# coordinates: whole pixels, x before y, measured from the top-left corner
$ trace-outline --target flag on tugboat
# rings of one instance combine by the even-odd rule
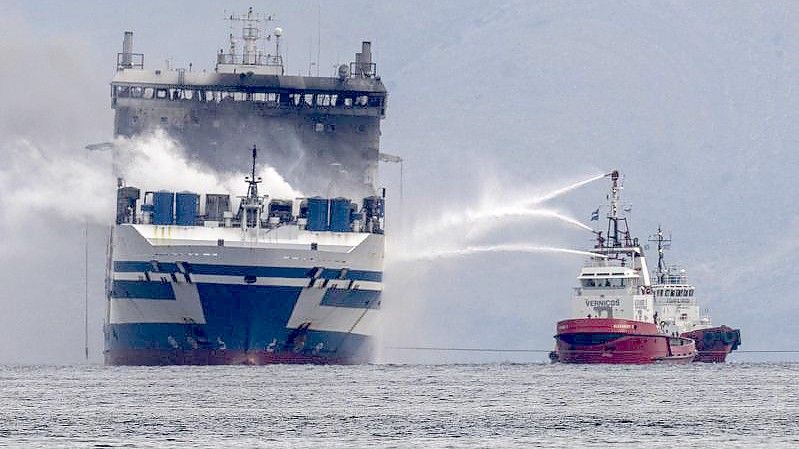
[[[599,219],[599,208],[592,212],[591,219],[589,220],[594,221],[598,221]]]

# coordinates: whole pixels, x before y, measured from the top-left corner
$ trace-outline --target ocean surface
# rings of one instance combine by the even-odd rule
[[[700,447],[799,448],[799,363],[729,363],[724,365],[652,366],[574,366],[539,364],[428,365],[167,367],[147,368],[84,366],[0,366],[0,446],[9,447],[357,447],[527,447],[570,448],[578,447],[673,448]]]

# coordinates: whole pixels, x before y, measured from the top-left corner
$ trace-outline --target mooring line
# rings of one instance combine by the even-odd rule
[[[451,347],[447,348],[443,347],[409,347],[399,346],[397,347],[387,347],[387,349],[414,350],[443,351],[458,351],[481,352],[509,352],[532,353],[548,353],[552,350],[530,349],[510,349],[488,348],[457,348]]]
[[[448,347],[409,346],[392,346],[385,349],[412,350],[441,351],[480,352],[504,352],[527,353],[548,353],[552,351],[548,349],[511,349],[489,348],[470,348]],[[734,353],[799,353],[799,350],[735,350]]]

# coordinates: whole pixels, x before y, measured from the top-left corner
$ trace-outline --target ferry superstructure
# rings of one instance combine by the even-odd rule
[[[132,33],[126,32],[111,90],[116,135],[132,137],[160,129],[183,146],[194,161],[218,172],[249,170],[246,194],[237,198],[237,192],[175,192],[158,190],[158,186],[120,186],[117,192],[117,216],[112,235],[108,272],[108,307],[105,329],[105,361],[112,365],[316,363],[359,363],[373,360],[381,304],[384,240],[384,198],[376,189],[380,123],[385,114],[387,94],[371,59],[371,44],[364,41],[352,64],[340,66],[335,77],[286,76],[279,45],[284,31],[276,27],[267,38],[275,44],[273,54],[259,48],[267,18],[250,12],[229,18],[242,24],[241,50],[232,35],[228,51],[219,51],[214,72],[170,68],[146,70],[143,55],[132,52]],[[258,190],[257,161],[267,162],[307,197],[303,198],[272,198]]]
[[[631,237],[626,218],[620,214],[620,194],[622,187],[620,174],[615,171],[608,175],[612,183],[611,187],[607,234],[603,236],[601,231],[597,232],[597,244],[590,250],[592,254],[578,276],[579,286],[575,288],[571,301],[572,317],[556,323],[556,349],[549,355],[554,362],[572,363],[643,364],[657,362],[688,363],[697,355],[693,339],[663,333],[657,325],[655,303],[649,271],[643,249],[636,238]]]
[[[689,282],[686,270],[678,266],[665,264],[664,250],[670,247],[671,239],[666,237],[662,229],[659,228],[649,241],[656,244],[658,255],[658,264],[652,275],[655,280],[653,287],[658,324],[661,330],[667,334],[683,336],[695,340],[698,352],[695,361],[720,363],[725,361],[728,354],[739,347],[741,343],[740,330],[725,326],[714,326],[709,316],[701,314],[695,293],[695,286]]]
[[[117,136],[135,136],[159,129],[164,130],[188,151],[192,159],[218,171],[238,172],[250,164],[246,149],[255,145],[262,150],[262,160],[272,166],[296,189],[306,193],[323,195],[332,188],[332,196],[366,197],[374,194],[379,160],[380,122],[386,115],[387,92],[372,58],[372,43],[364,40],[352,63],[339,65],[335,76],[303,76],[286,74],[281,47],[284,31],[278,26],[267,33],[265,29],[272,21],[272,17],[257,15],[251,10],[244,15],[227,17],[234,23],[242,24],[240,37],[230,34],[228,48],[217,51],[214,71],[199,70],[191,66],[182,68],[145,68],[144,54],[133,52],[133,32],[125,32],[122,52],[117,55],[117,70],[111,84],[111,103],[115,112],[114,129]],[[262,47],[268,43],[275,45],[268,50]]]

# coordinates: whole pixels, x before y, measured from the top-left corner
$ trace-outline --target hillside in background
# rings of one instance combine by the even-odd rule
[[[436,236],[419,237],[418,227],[447,214],[531,197],[616,168],[626,174],[625,200],[632,205],[632,231],[643,240],[661,224],[673,234],[674,244],[668,260],[684,265],[715,322],[742,327],[744,349],[770,349],[797,340],[793,289],[799,246],[799,205],[795,202],[799,103],[799,6],[793,3],[667,2],[501,2],[355,2],[329,4],[309,2],[276,5],[286,36],[290,73],[307,72],[321,21],[321,71],[350,60],[361,39],[373,41],[379,71],[390,91],[387,119],[383,123],[382,150],[405,157],[403,201],[400,205],[397,167],[384,166],[383,181],[389,188],[391,248],[425,253],[432,245],[523,243],[581,249],[591,245],[589,232],[548,219],[483,220],[484,233],[454,227]],[[136,30],[136,50],[146,52],[148,65],[173,57],[173,64],[208,68],[227,31],[217,1],[166,4],[155,16],[130,2],[115,4],[84,2],[51,5],[46,11],[23,3],[4,4],[2,47],[7,56],[0,82],[5,103],[0,122],[0,148],[10,161],[0,171],[0,185],[11,186],[24,173],[31,146],[42,152],[41,164],[79,155],[83,144],[109,139],[112,128],[107,86],[124,29]],[[583,259],[575,255],[499,253],[408,262],[390,259],[386,277],[387,345],[469,346],[549,349],[555,321],[569,313],[567,301]],[[81,221],[36,220],[20,225],[7,199],[0,198],[0,227],[8,243],[0,259],[3,263],[0,326],[23,345],[5,345],[0,351],[0,361],[79,361],[83,350]],[[590,224],[590,213],[605,201],[607,182],[597,181],[542,205]],[[96,226],[92,243],[92,352],[99,361],[102,318],[103,227]],[[407,353],[388,352],[389,359],[407,360]],[[249,3],[235,2],[225,8],[245,10]]]

